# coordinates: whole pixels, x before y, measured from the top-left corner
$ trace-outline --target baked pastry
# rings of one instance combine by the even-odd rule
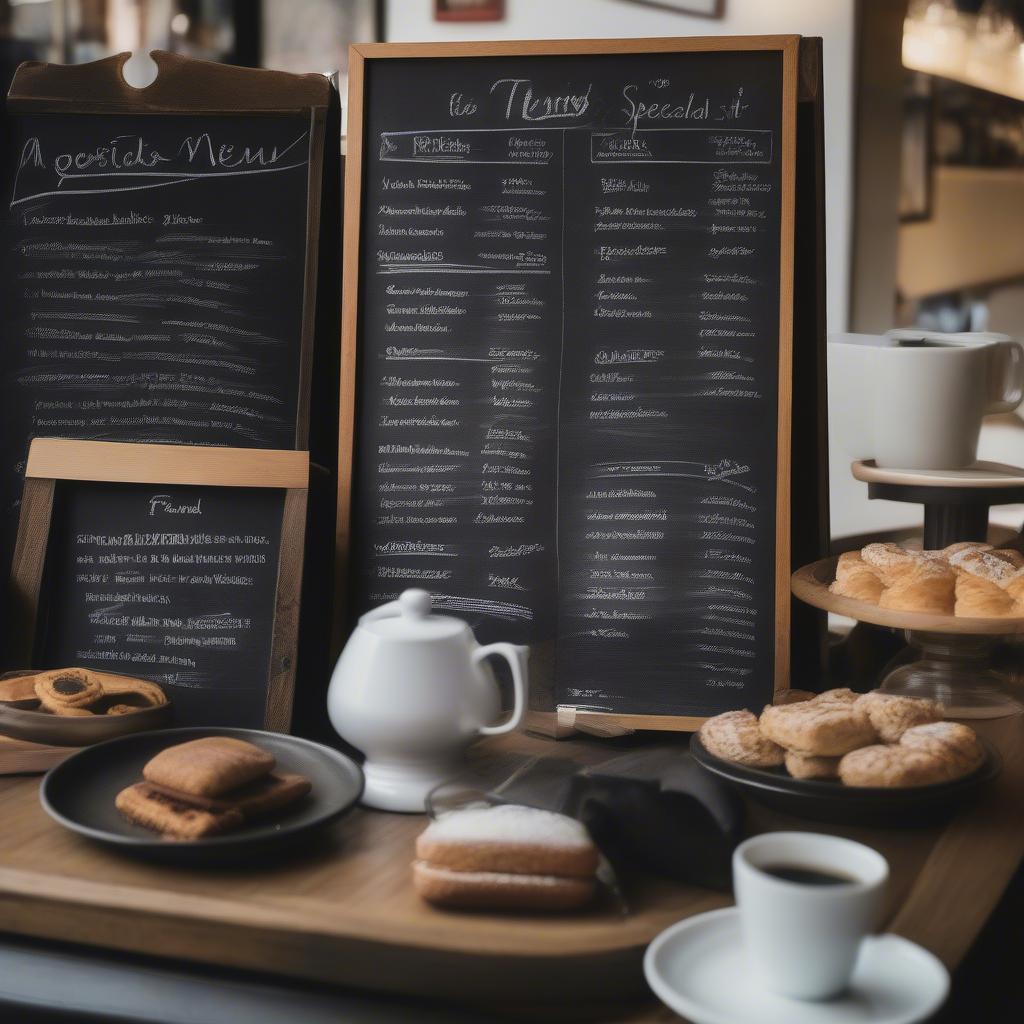
[[[1024,555],[1015,549],[1005,548],[1007,549],[994,549],[987,553],[1010,564],[1016,569],[1024,568]]]
[[[982,764],[985,758],[985,751],[973,729],[960,723],[941,721],[916,726],[905,731],[900,740],[900,747],[933,757],[948,779],[954,779],[973,772]]]
[[[947,560],[951,560],[953,556],[961,552],[971,550],[985,551],[993,549],[993,545],[985,542],[975,541],[961,541],[948,545],[940,551]]]
[[[927,699],[907,697],[873,691],[858,697],[856,706],[867,715],[879,738],[886,743],[896,742],[911,727],[943,720],[944,710],[940,703]]]
[[[585,827],[577,820],[560,814],[526,806],[509,804],[491,807],[469,808],[447,814],[430,824],[418,838],[416,844],[417,858],[434,866],[459,871],[475,871],[568,877],[593,878],[598,866],[599,854]]]
[[[944,781],[948,778],[942,765],[933,755],[895,744],[891,745],[871,745],[857,749],[845,755],[839,763],[839,776],[843,784],[850,786],[897,788],[929,785]]]
[[[311,791],[311,781],[299,774],[290,773],[282,774],[272,773],[253,782],[233,790],[219,798],[185,795],[153,783],[147,783],[152,791],[184,801],[190,806],[212,811],[238,810],[246,820],[265,816],[300,800]]]
[[[55,714],[67,714],[69,709],[86,709],[103,697],[102,686],[97,676],[88,670],[80,668],[69,668],[40,673],[35,677],[34,690],[43,708]]]
[[[234,810],[212,811],[196,807],[177,797],[156,790],[147,782],[139,782],[119,792],[115,800],[115,805],[119,812],[130,821],[171,838],[189,840],[202,838],[227,832],[241,825],[244,820],[240,812]]]
[[[434,904],[451,908],[546,912],[566,911],[582,907],[593,898],[595,879],[565,878],[506,873],[455,871],[418,861],[413,864],[413,884],[420,897]]]
[[[860,695],[854,691],[848,688],[835,688],[823,692],[817,695],[813,698],[816,703],[821,704],[827,703],[852,704],[858,699]]]
[[[775,767],[783,764],[784,750],[765,735],[755,715],[751,711],[743,710],[722,713],[704,722],[699,731],[701,741],[708,752],[724,760],[753,767],[764,768]],[[800,702],[781,707],[796,708],[804,707],[811,702]]]
[[[785,766],[788,772],[793,778],[802,779],[834,779],[838,777],[838,768],[841,758],[837,757],[827,757],[803,754],[787,750],[785,754]]]
[[[299,774],[273,774],[274,758],[255,745],[229,737],[213,736],[180,744],[161,751],[143,767],[144,780],[122,790],[115,799],[115,806],[128,820],[173,839],[192,840],[223,833],[238,827],[247,820],[272,814],[302,799],[312,789],[309,780]]]
[[[954,610],[957,573],[943,560],[921,558],[917,563],[883,591],[878,603],[880,608],[936,614],[952,614]]]
[[[840,555],[837,561],[835,579],[828,589],[833,593],[840,596],[877,603],[883,591],[883,585],[879,570],[865,562],[858,551],[849,551]]]
[[[1016,614],[1016,599],[1006,588],[1018,570],[1008,561],[992,552],[984,551],[966,551],[954,556],[953,562],[956,566],[958,573],[956,585],[956,614],[965,617],[1004,617]]]
[[[876,734],[867,716],[853,704],[837,701],[814,701],[783,706],[765,707],[760,720],[761,731],[769,739],[788,750],[807,755],[830,757],[840,756],[874,741]]]
[[[153,707],[166,705],[168,701],[166,695],[158,685],[147,680],[115,676],[99,673],[99,681],[104,697],[120,697],[124,699],[119,703],[126,704],[136,711],[140,707]]]
[[[142,769],[145,780],[176,792],[195,796],[216,797],[242,786],[270,773],[276,764],[271,754],[248,742],[230,737],[210,736],[169,747],[152,758]]]
[[[413,873],[414,887],[422,898],[446,907],[557,911],[583,906],[593,895],[600,856],[584,826],[574,819],[548,811],[514,804],[454,810],[431,823],[417,840]]]
[[[36,675],[26,675],[14,677],[0,681],[0,703],[13,703],[27,701],[37,701],[38,697],[35,690]]]
[[[890,587],[908,576],[924,559],[919,552],[908,551],[899,545],[891,542],[869,544],[862,549],[861,554],[863,561],[877,570],[885,587]]]

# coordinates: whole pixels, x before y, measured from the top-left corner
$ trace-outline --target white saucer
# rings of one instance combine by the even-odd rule
[[[824,1001],[801,1001],[777,995],[759,987],[747,961],[740,931],[738,911],[733,907],[688,918],[674,925],[655,938],[646,951],[644,966],[646,979],[657,996],[673,1010],[695,1024],[913,1024],[926,1019],[943,1004],[949,989],[949,972],[935,956],[910,941],[891,934],[866,939],[848,991],[836,998]]]

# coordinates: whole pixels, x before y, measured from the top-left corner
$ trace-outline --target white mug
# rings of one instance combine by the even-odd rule
[[[885,336],[844,334],[830,336],[828,347],[829,379],[829,412],[833,443],[853,459],[873,459],[882,468],[921,469],[960,469],[975,463],[983,416],[1015,410],[1024,396],[1024,347],[1007,336],[986,333],[948,334],[909,329],[889,331]]]
[[[839,994],[849,983],[863,939],[875,929],[881,917],[889,871],[886,859],[864,844],[829,835],[797,832],[776,832],[758,835],[738,845],[733,856],[733,885],[739,910],[742,936],[751,964],[765,987],[784,996],[802,999],[823,999]],[[765,869],[800,869],[842,876],[844,880],[836,884],[815,885],[781,879]]]

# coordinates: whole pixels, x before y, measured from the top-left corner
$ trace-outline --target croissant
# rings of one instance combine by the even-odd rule
[[[1010,617],[1016,614],[1017,601],[997,585],[983,579],[962,573],[957,579],[955,593],[955,615],[962,617]]]
[[[922,555],[918,552],[911,552],[894,543],[872,543],[863,548],[861,552],[863,561],[877,570],[885,587],[889,587],[910,577],[916,568],[923,560]]]
[[[897,610],[936,614],[952,614],[954,610],[957,574],[946,562],[927,560],[919,560],[904,576],[883,591],[879,601],[879,607]]]
[[[993,546],[985,542],[975,541],[961,541],[949,545],[942,549],[941,553],[948,561],[954,555],[964,551],[972,550],[985,551],[992,550]]]
[[[867,601],[877,605],[884,586],[877,570],[863,561],[860,551],[850,551],[842,554],[837,561],[835,581],[829,587],[831,592],[840,596]]]

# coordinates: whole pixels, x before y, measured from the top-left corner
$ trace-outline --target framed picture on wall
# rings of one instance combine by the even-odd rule
[[[505,10],[504,0],[435,0],[435,21],[499,21],[504,18]]]

